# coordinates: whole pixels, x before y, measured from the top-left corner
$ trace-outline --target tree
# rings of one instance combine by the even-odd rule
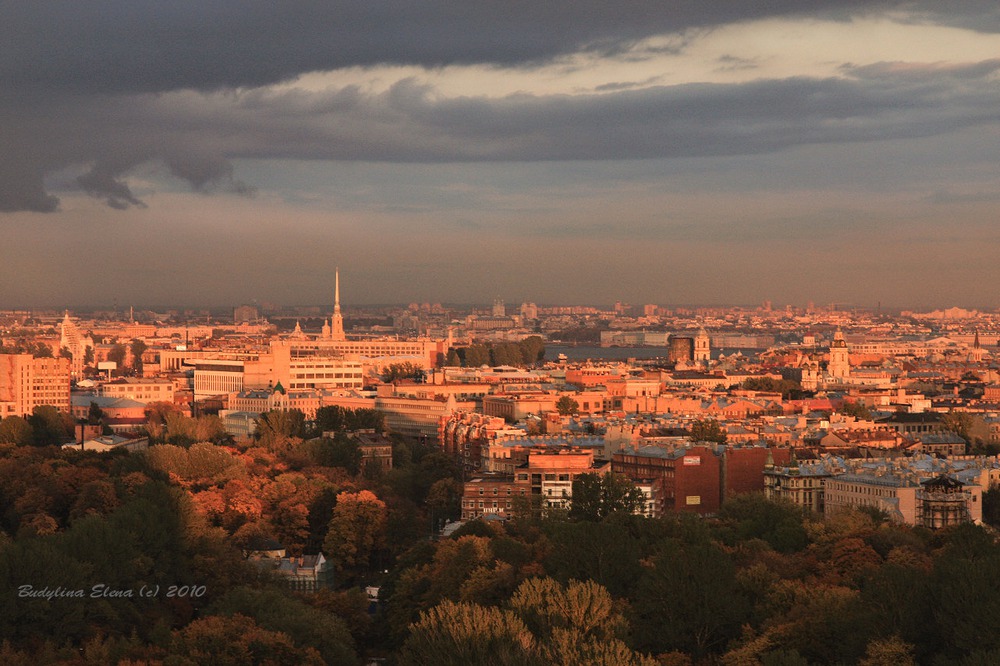
[[[339,618],[276,590],[258,590],[237,586],[213,604],[209,610],[210,614],[230,617],[247,616],[264,629],[285,634],[300,648],[313,648],[318,651],[325,664],[332,665],[339,664],[350,665],[357,664],[358,658],[354,650],[352,638],[343,622]]]
[[[913,656],[913,646],[906,643],[898,636],[891,636],[887,638],[875,639],[868,643],[865,656],[858,662],[859,666],[915,666],[916,663]]]
[[[739,634],[741,627],[749,618],[750,604],[737,584],[736,569],[731,557],[711,542],[687,544],[672,540],[665,543],[663,550],[638,585],[633,606],[638,646],[655,653],[679,650],[691,653],[698,659],[718,651]]]
[[[557,400],[555,407],[559,414],[564,416],[577,414],[579,410],[579,405],[577,401],[568,395],[564,395]]]
[[[305,433],[305,418],[302,411],[295,409],[290,410],[271,410],[262,414],[257,421],[257,427],[254,435],[264,448],[274,451],[284,451],[291,447],[292,438],[302,438]]]
[[[400,380],[411,379],[421,381],[424,379],[424,371],[422,367],[412,362],[406,362],[402,363],[396,363],[390,364],[382,375],[383,382],[393,382]]]
[[[94,362],[94,347],[89,345],[85,348],[83,361],[85,366],[92,366]]]
[[[801,384],[797,381],[785,379],[778,380],[770,377],[751,377],[744,381],[740,386],[741,389],[763,392],[781,393],[783,399],[787,399],[799,397],[805,393],[802,388]]]
[[[289,636],[283,632],[269,631],[261,627],[251,619],[241,614],[236,614],[231,617],[213,616],[195,620],[181,630],[174,632],[172,653],[190,659],[186,663],[213,664],[219,666],[294,666],[298,664],[320,666],[325,662],[315,649],[296,647]]]
[[[600,521],[614,513],[634,514],[643,506],[645,499],[644,493],[625,476],[607,471],[603,476],[593,473],[587,473],[577,476],[572,483],[572,503],[569,513],[570,518],[593,521]]]
[[[387,512],[385,503],[369,491],[363,490],[356,493],[344,492],[338,494],[324,545],[324,550],[337,569],[339,573],[360,574],[368,569],[372,555],[384,545]]]
[[[332,439],[326,437],[306,443],[317,446],[315,456],[317,464],[328,467],[337,467],[345,469],[350,475],[355,476],[360,470],[362,459],[362,453],[357,444],[341,432],[337,432]]]
[[[544,359],[545,353],[545,347],[544,340],[539,336],[530,336],[518,342],[522,358],[522,362],[526,365],[530,366],[538,363]]]
[[[505,342],[494,345],[490,348],[492,365],[497,366],[505,365],[506,366],[516,366],[521,365],[523,359],[520,347],[515,343],[509,343]]]
[[[455,348],[450,348],[446,358],[445,366],[452,367],[460,367],[462,364],[461,359]]]
[[[103,425],[105,420],[105,414],[95,401],[91,401],[86,421],[88,425]]]
[[[71,433],[72,423],[67,428],[67,423],[63,416],[55,407],[48,405],[41,405],[34,408],[32,414],[28,419],[33,435],[33,444],[39,446],[60,445],[68,439]]]
[[[841,405],[838,410],[841,415],[852,416],[860,420],[872,420],[873,416],[867,406],[860,402],[849,402],[845,401]]]
[[[727,434],[717,420],[711,419],[699,419],[692,424],[690,430],[690,439],[694,442],[713,442],[721,444],[725,444],[727,439]]]
[[[446,601],[422,613],[418,622],[414,624],[400,654],[400,664],[422,666],[426,664],[437,664],[441,666],[465,666],[469,664],[491,664],[495,666],[515,666],[542,665],[543,661],[534,655],[535,641],[530,631],[514,612],[475,604]]]
[[[107,360],[116,363],[117,374],[121,374],[125,368],[125,360],[127,356],[127,349],[124,344],[116,342],[107,353]]]
[[[490,364],[490,355],[489,350],[486,346],[479,344],[469,346],[465,351],[465,367],[478,367]]]
[[[348,409],[335,405],[321,407],[317,410],[315,420],[316,428],[320,433],[332,431],[347,431],[365,429],[371,429],[381,433],[384,429],[384,414],[378,410],[361,408],[357,409]]]
[[[942,416],[941,423],[945,430],[953,432],[967,441],[970,441],[970,430],[973,424],[973,418],[971,414],[967,412],[958,412],[951,410]]]
[[[427,495],[426,503],[436,521],[455,520],[461,516],[461,501],[463,493],[463,485],[458,481],[452,478],[442,478],[432,484]]]
[[[0,443],[13,444],[21,446],[31,444],[33,440],[33,435],[32,428],[28,421],[19,416],[10,416],[0,421]]]
[[[723,523],[731,525],[736,537],[741,541],[753,539],[763,539],[774,549],[783,553],[795,552],[804,549],[808,542],[808,536],[802,522],[802,509],[790,502],[771,501],[758,494],[746,493],[728,498],[722,505],[719,516]]]
[[[133,339],[131,343],[130,350],[132,358],[132,370],[136,376],[142,376],[143,372],[143,364],[142,355],[148,348],[147,344],[142,339]]]

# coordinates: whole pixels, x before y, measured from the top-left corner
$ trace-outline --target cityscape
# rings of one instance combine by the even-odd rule
[[[548,666],[978,666],[1000,662],[1000,207],[1000,7],[996,3],[883,0],[479,3],[456,2],[135,3],[14,3],[0,20],[0,665],[21,666]]]
[[[234,582],[192,567],[172,584],[189,614],[202,607],[242,620],[177,630],[167,645],[108,635],[99,648],[118,655],[200,654],[200,641],[246,631],[284,632],[295,645],[268,637],[300,663],[318,650],[323,663],[355,663],[360,657],[422,662],[449,645],[463,660],[483,647],[470,637],[434,637],[434,622],[476,626],[474,607],[497,623],[487,599],[510,594],[519,614],[565,612],[535,608],[583,594],[629,599],[634,616],[612,615],[607,621],[633,623],[631,640],[580,634],[577,646],[538,646],[540,660],[563,658],[579,663],[670,663],[725,660],[736,654],[789,655],[808,663],[886,653],[892,661],[939,649],[905,633],[918,628],[897,617],[890,636],[852,643],[835,633],[825,642],[801,643],[807,623],[834,619],[824,613],[874,612],[865,585],[905,585],[933,595],[931,582],[956,556],[941,533],[968,540],[979,529],[987,553],[1000,519],[1000,314],[956,307],[922,312],[828,305],[711,307],[506,304],[502,298],[474,307],[425,303],[361,308],[340,300],[352,283],[334,271],[331,305],[302,307],[240,304],[228,309],[0,311],[0,441],[8,458],[2,472],[11,566],[18,560],[14,545],[32,535],[58,552],[58,536],[109,524],[147,493],[182,512],[186,526],[228,553],[215,555],[243,571]],[[45,574],[46,585],[15,585],[8,633],[29,643],[32,629],[18,622],[35,602],[47,613],[80,602],[72,594],[131,597],[164,577],[131,565],[83,588]],[[745,577],[755,571],[775,578],[767,585],[806,585],[849,595],[782,628],[765,622],[752,642],[738,632],[775,589],[756,599]],[[726,570],[708,616],[679,617],[678,577],[716,576]],[[693,517],[712,530],[714,547],[674,535],[674,554],[642,563],[657,530],[691,530]],[[282,613],[327,625],[337,638],[318,644],[281,618],[249,619],[275,603]],[[410,585],[442,585],[440,566],[465,569],[452,591],[419,592]],[[669,617],[674,633],[648,635],[643,613]],[[45,469],[57,460],[73,472],[53,487]],[[147,535],[122,527],[132,548],[152,547]],[[963,596],[959,604],[968,617],[981,612]],[[780,567],[805,567],[810,573],[790,575]]]

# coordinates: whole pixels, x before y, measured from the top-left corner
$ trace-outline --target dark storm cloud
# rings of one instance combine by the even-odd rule
[[[71,166],[79,170],[75,185],[117,209],[141,204],[141,195],[131,191],[123,178],[137,166],[155,160],[198,191],[253,192],[233,175],[232,158],[255,158],[428,161],[608,159],[756,153],[798,144],[927,135],[996,118],[995,82],[983,82],[994,63],[948,72],[895,71],[873,67],[850,70],[850,79],[765,81],[739,85],[693,85],[633,90],[631,82],[605,84],[600,95],[441,99],[429,87],[406,80],[377,96],[350,86],[326,93],[271,90],[259,87],[309,71],[385,63],[431,66],[460,63],[532,66],[560,55],[589,49],[615,54],[642,37],[778,15],[807,14],[840,17],[890,6],[923,9],[914,20],[941,20],[935,4],[833,0],[718,1],[576,0],[569,2],[440,0],[425,2],[312,2],[256,3],[137,0],[101,1],[15,2],[4,8],[0,41],[0,211],[55,211],[59,201],[45,190],[44,176]],[[970,2],[970,12],[949,8],[949,22],[997,26],[995,6]],[[735,53],[720,65],[740,64]]]
[[[59,1],[6,3],[0,28],[0,77],[8,94],[24,90],[68,90],[105,93],[140,92],[264,85],[310,71],[389,62],[429,66],[478,63],[509,65],[542,61],[585,48],[613,51],[637,39],[686,29],[778,15],[877,8],[890,3],[855,0],[770,0],[750,3],[743,0],[671,0],[568,1],[504,0],[351,1],[311,0],[254,3],[213,0],[118,0],[110,2],[63,0]]]
[[[409,161],[510,161],[623,159],[752,154],[803,144],[856,141],[932,135],[1000,119],[1000,94],[991,77],[1000,70],[1000,60],[957,67],[901,68],[893,63],[847,70],[849,78],[765,80],[739,84],[691,84],[630,90],[609,94],[440,99],[432,87],[405,79],[381,95],[364,95],[353,89],[321,93],[259,91],[240,97],[234,105],[221,108],[203,129],[207,139],[228,127],[232,136],[225,152],[229,157]]]
[[[54,107],[26,124],[11,117],[0,132],[10,132],[28,156],[22,172],[36,177],[67,162],[91,165],[78,184],[116,209],[141,203],[121,178],[139,163],[157,159],[197,190],[224,189],[244,193],[250,188],[233,179],[231,158],[278,158],[418,162],[593,160],[759,154],[798,145],[931,136],[1000,119],[1000,92],[994,84],[1000,60],[959,66],[919,66],[889,63],[845,69],[846,78],[765,80],[739,84],[686,84],[590,95],[514,95],[503,98],[441,98],[431,86],[404,79],[382,94],[366,94],[353,87],[323,92],[261,89],[240,93],[145,95],[122,98],[75,98],[66,108]],[[52,201],[33,180],[22,176],[16,187],[0,189],[0,201],[6,209],[52,210]],[[32,152],[31,131],[45,138]]]

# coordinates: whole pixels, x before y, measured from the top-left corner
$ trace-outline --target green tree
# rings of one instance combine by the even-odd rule
[[[290,410],[271,410],[262,414],[257,421],[257,426],[254,435],[264,448],[274,451],[287,451],[291,446],[294,438],[302,438],[305,433],[305,418],[302,411],[295,409]]]
[[[0,421],[0,443],[13,444],[21,446],[31,444],[34,440],[32,428],[28,421],[22,417],[18,416],[10,416]]]
[[[530,336],[520,341],[519,346],[522,357],[522,362],[528,366],[534,365],[542,361],[545,355],[545,347],[544,340],[539,336]]]
[[[324,551],[340,573],[350,576],[362,574],[367,571],[372,555],[384,545],[387,513],[385,503],[368,490],[362,490],[356,493],[344,492],[337,495],[337,502],[334,508],[324,545]]]
[[[94,348],[88,345],[85,349],[83,362],[85,366],[92,366],[94,363]]]
[[[91,401],[86,421],[88,425],[103,425],[105,421],[105,414],[95,401]]]
[[[143,364],[142,355],[148,348],[147,344],[142,339],[133,339],[130,347],[130,351],[132,358],[132,370],[135,375],[141,377],[143,373]]]
[[[427,494],[426,505],[432,512],[435,522],[440,522],[458,519],[461,515],[461,502],[464,488],[460,482],[452,478],[441,478],[432,484]]]
[[[838,409],[837,411],[841,414],[848,416],[852,416],[860,420],[872,420],[873,416],[867,406],[860,402],[852,402],[844,401]]]
[[[321,407],[317,411],[315,419],[316,428],[320,433],[334,431],[347,431],[365,429],[371,429],[381,433],[384,429],[384,413],[374,409],[348,409],[335,405]]]
[[[449,367],[460,367],[462,364],[461,359],[456,349],[450,348],[446,358],[445,365]]]
[[[972,414],[965,412],[959,412],[952,410],[942,416],[941,423],[944,429],[952,432],[958,435],[967,441],[970,441],[970,433],[973,423],[973,419]]]
[[[32,414],[28,419],[33,435],[33,445],[38,446],[60,445],[71,437],[72,419],[67,420],[55,407],[48,405],[41,405],[34,408]]]
[[[352,477],[359,473],[362,460],[362,453],[357,444],[341,432],[337,432],[332,439],[325,437],[310,443],[317,447],[315,458],[318,465],[329,467],[337,467],[345,469]]]
[[[250,618],[264,629],[285,634],[300,648],[312,648],[318,651],[326,665],[353,665],[359,663],[351,636],[341,619],[277,590],[257,590],[240,586],[229,591],[208,609],[208,614],[232,617],[243,615]]]
[[[633,514],[640,510],[645,502],[645,495],[628,478],[620,474],[607,472],[603,476],[595,473],[580,474],[572,481],[572,503],[569,513],[570,518],[593,521],[600,521],[615,513]]]
[[[662,551],[638,584],[633,607],[635,618],[633,622],[639,647],[657,653],[679,650],[690,653],[699,659],[720,651],[728,641],[738,636],[742,626],[749,618],[750,604],[737,583],[735,564],[729,556],[714,544],[707,542],[684,544],[675,539],[665,543]]]
[[[579,411],[579,405],[577,401],[568,395],[564,395],[557,400],[555,404],[556,409],[559,414],[564,416],[577,414]]]
[[[490,364],[490,354],[489,350],[486,346],[479,344],[469,346],[465,351],[465,367],[478,367]]]
[[[694,442],[711,442],[725,444],[727,439],[726,433],[718,421],[714,419],[698,419],[690,426],[690,439]]]
[[[116,374],[122,374],[125,369],[125,361],[128,352],[126,347],[124,344],[116,342],[107,353],[107,360],[116,363]]]
[[[504,342],[492,346],[490,350],[492,365],[497,366],[505,365],[506,366],[518,366],[522,364],[523,359],[520,347],[515,343]]]
[[[738,541],[728,545],[753,539],[763,539],[774,549],[784,553],[800,551],[807,546],[808,538],[803,522],[802,509],[790,502],[778,502],[769,500],[758,494],[746,493],[728,498],[721,507],[719,517],[722,523],[731,526]]]
[[[383,381],[388,382],[392,382],[409,379],[420,381],[424,380],[424,372],[422,367],[412,362],[405,362],[403,363],[394,363],[389,365],[382,374]]]

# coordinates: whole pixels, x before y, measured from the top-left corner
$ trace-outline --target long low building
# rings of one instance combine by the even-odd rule
[[[910,458],[847,460],[834,456],[801,463],[794,460],[786,466],[769,465],[765,470],[765,495],[773,499],[786,499],[814,512],[830,515],[851,508],[869,508],[884,512],[893,522],[937,528],[964,522],[982,522],[982,489],[995,486],[1000,478],[1000,464],[995,457],[978,457],[964,456],[953,459],[939,459],[924,455],[917,455]]]

